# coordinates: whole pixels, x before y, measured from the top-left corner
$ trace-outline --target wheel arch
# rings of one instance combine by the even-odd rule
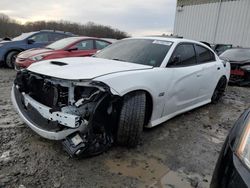
[[[152,94],[148,91],[144,89],[135,89],[137,90],[133,90],[128,92],[123,95],[122,96],[123,99],[126,95],[132,94],[130,93],[140,92],[144,92],[146,95],[146,110],[145,115],[144,126],[146,126],[150,121],[152,116],[153,110],[153,98]]]
[[[20,53],[21,52],[25,50],[21,48],[11,48],[13,49],[8,49],[4,55],[4,61],[6,61],[7,56],[10,52],[17,51]]]
[[[227,84],[229,80],[227,79],[226,75],[222,75],[219,79],[217,83],[218,84],[222,79],[224,81],[225,79],[226,83]]]

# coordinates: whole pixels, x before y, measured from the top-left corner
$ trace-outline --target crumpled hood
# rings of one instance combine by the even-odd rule
[[[90,79],[109,74],[118,72],[148,69],[154,68],[152,66],[142,65],[133,63],[123,62],[92,57],[75,57],[71,58],[65,58],[49,60],[42,61],[31,65],[27,70],[40,74],[57,78],[65,79],[69,80]]]
[[[18,55],[19,58],[27,58],[32,57],[38,55],[47,55],[51,53],[53,53],[54,50],[43,48],[35,48],[33,49],[27,50],[23,52]]]

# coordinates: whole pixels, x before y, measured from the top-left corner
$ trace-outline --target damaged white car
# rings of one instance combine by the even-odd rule
[[[12,100],[14,105],[22,118],[30,128],[43,137],[54,140],[61,140],[67,152],[72,156],[88,156],[98,154],[106,150],[115,142],[121,145],[134,146],[138,144],[144,127],[153,127],[179,114],[211,102],[217,102],[224,93],[229,79],[230,69],[230,64],[220,59],[212,50],[202,43],[184,39],[155,37],[123,39],[98,53],[93,57],[66,58],[42,61],[31,66],[26,70],[18,71],[12,91]]]

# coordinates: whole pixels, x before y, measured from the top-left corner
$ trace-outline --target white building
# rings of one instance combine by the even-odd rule
[[[177,0],[177,6],[175,20],[174,31],[174,35],[183,36],[183,37],[200,41],[204,41],[215,44],[232,44],[235,46],[250,47],[250,0]]]

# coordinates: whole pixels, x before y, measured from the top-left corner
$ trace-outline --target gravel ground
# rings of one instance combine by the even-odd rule
[[[212,173],[221,148],[227,134],[235,121],[244,110],[250,106],[250,88],[229,87],[226,95],[221,102],[215,105],[210,104],[179,116],[155,128],[145,130],[142,142],[143,144],[134,149],[128,149],[115,146],[105,153],[96,157],[78,160],[70,158],[63,150],[60,142],[51,141],[41,138],[29,129],[19,118],[12,106],[10,98],[10,93],[11,87],[15,74],[14,70],[0,69],[0,153],[0,187],[20,188],[49,187],[163,187],[178,188],[189,187],[209,187]]]

